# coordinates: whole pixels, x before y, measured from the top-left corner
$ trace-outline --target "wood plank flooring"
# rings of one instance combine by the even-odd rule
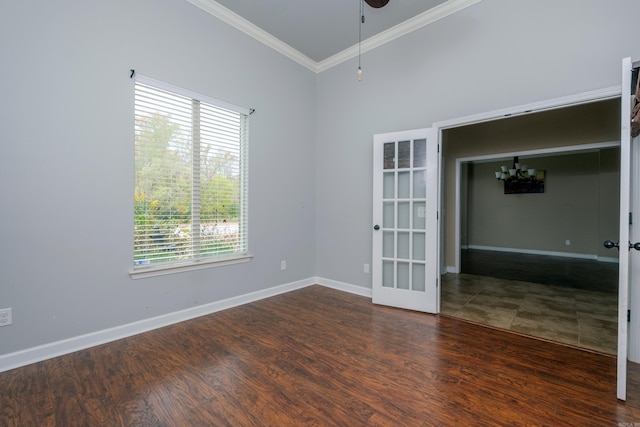
[[[615,396],[616,358],[477,326],[455,319],[372,305],[370,299],[318,286],[310,287],[28,366],[0,373],[0,426],[494,426],[511,425],[614,426],[640,424],[640,372],[634,364],[630,370],[629,401],[620,403]]]

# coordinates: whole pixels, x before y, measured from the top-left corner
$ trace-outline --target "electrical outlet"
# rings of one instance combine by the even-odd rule
[[[370,272],[370,265],[365,263],[364,266],[364,273],[369,274]]]
[[[566,241],[565,239],[565,244],[566,246],[570,246],[571,244],[571,242],[568,238]]]
[[[286,270],[287,266],[286,265],[286,260],[282,260],[281,263],[281,270]]]
[[[0,309],[0,327],[5,326],[11,325],[12,323],[12,308],[6,308],[4,309]]]

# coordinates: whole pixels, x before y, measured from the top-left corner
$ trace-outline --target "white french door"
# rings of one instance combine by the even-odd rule
[[[640,230],[633,228],[633,220],[638,221],[637,213],[640,201],[640,151],[639,146],[640,136],[632,139],[630,133],[631,111],[635,86],[632,85],[633,66],[630,58],[624,58],[622,64],[621,126],[620,201],[619,267],[618,339],[617,364],[617,397],[622,400],[626,400],[627,368],[627,358],[638,359],[638,348],[632,348],[629,352],[629,328],[627,313],[630,307],[639,307],[640,299],[638,295],[640,282],[640,278],[637,273],[640,266],[640,246],[634,244],[640,241]],[[632,321],[631,326],[632,330],[637,328],[638,320],[634,318],[640,315],[639,309],[631,313]],[[638,347],[638,340],[635,335],[632,343],[634,347]],[[632,217],[635,208],[636,218]],[[636,336],[639,331],[634,331]]]
[[[439,157],[437,136],[433,128],[374,135],[373,175],[373,228],[372,289],[373,303],[432,313],[439,312],[439,229],[438,225],[439,183]]]

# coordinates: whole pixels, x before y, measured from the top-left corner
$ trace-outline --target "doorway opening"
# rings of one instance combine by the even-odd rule
[[[451,194],[455,195],[455,222],[452,228],[447,214],[444,236],[446,273],[442,278],[441,313],[487,325],[610,354],[616,354],[617,310],[617,254],[608,252],[601,243],[617,235],[619,183],[619,98],[559,109],[443,130],[445,167],[446,171],[444,200],[448,208]],[[541,194],[504,194],[503,182],[496,180],[495,172],[517,155],[521,162],[546,171],[545,192]],[[456,175],[451,180],[452,165]]]

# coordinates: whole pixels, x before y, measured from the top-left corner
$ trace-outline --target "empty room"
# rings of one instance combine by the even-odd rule
[[[0,426],[197,425],[632,425],[640,422],[640,358],[639,231],[633,229],[633,209],[638,203],[638,142],[640,93],[636,93],[640,55],[637,31],[638,1],[370,0],[297,1],[217,0],[4,1],[0,6],[1,104],[0,183]],[[448,313],[447,284],[465,278],[464,255],[470,249],[489,253],[482,286],[506,289],[495,268],[510,250],[592,256],[615,268],[611,294],[615,319],[602,337],[608,348],[560,340]],[[524,230],[522,246],[506,231],[497,244],[485,232],[506,226],[510,207],[499,207],[502,223],[481,221],[493,204],[524,201],[531,216],[553,218],[550,198],[560,199],[563,223]],[[492,175],[503,166],[528,182],[517,191],[536,191],[544,180],[544,194],[505,194],[506,183]],[[532,128],[485,134],[485,124],[515,119],[525,116]],[[488,177],[494,196],[473,192],[473,173]],[[534,118],[549,114],[566,120],[538,126]],[[588,209],[580,210],[575,193],[594,197]],[[558,176],[568,169],[579,171],[568,180]],[[516,286],[535,287],[524,275]],[[582,176],[594,190],[579,186]],[[606,113],[591,110],[606,104]],[[617,185],[598,186],[606,179]]]

